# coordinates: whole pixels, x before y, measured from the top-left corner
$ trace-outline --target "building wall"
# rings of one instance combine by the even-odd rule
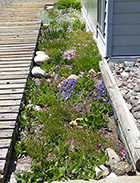
[[[140,0],[114,0],[113,6],[113,10],[112,35],[112,48],[111,53],[112,51],[112,56],[135,56],[140,55]]]

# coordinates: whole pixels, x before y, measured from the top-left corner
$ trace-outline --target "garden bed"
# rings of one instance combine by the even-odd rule
[[[17,180],[23,182],[41,182],[46,181],[50,182],[55,180],[94,179],[99,179],[108,175],[113,170],[118,175],[129,174],[132,170],[125,160],[125,152],[124,148],[118,139],[116,135],[112,109],[104,83],[101,79],[101,75],[99,71],[99,62],[101,58],[95,42],[92,38],[92,33],[85,31],[85,22],[80,11],[82,4],[78,1],[73,1],[73,5],[67,3],[71,1],[62,1],[61,0],[53,7],[46,10],[42,13],[42,25],[38,42],[38,50],[34,59],[34,66],[32,70],[32,77],[28,81],[25,93],[25,103],[22,107],[20,118],[20,135],[15,147],[16,152],[16,156],[20,159],[27,156],[32,160],[32,166],[31,171],[26,171],[22,174],[15,174]],[[112,148],[119,154],[118,158],[118,162],[125,163],[128,169],[124,171],[116,166],[112,166],[106,162],[107,158],[104,151],[108,152],[107,148]],[[104,172],[100,166],[105,164],[108,172],[105,176]],[[101,171],[96,172],[97,169]]]

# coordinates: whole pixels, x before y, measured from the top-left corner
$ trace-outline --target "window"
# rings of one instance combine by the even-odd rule
[[[106,4],[105,0],[98,0],[98,4],[97,7],[98,5],[97,10],[97,25],[100,30],[104,36],[105,22],[105,4]]]

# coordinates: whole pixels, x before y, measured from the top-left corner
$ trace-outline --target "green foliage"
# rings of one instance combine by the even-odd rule
[[[81,1],[79,0],[58,0],[54,5],[55,8],[62,9],[72,8],[80,11],[82,7]]]
[[[15,150],[17,159],[18,158],[24,157],[23,156],[25,153],[26,155],[26,147],[25,149],[26,140],[25,139],[21,141],[17,141],[15,147],[14,146]]]
[[[98,72],[99,70],[99,61],[101,57],[98,51],[95,41],[92,39],[93,35],[89,32],[85,32],[85,23],[79,10],[81,9],[81,1],[75,0],[59,0],[51,10],[45,10],[42,15],[43,27],[42,25],[38,45],[38,50],[44,51],[50,58],[50,60],[44,62],[41,66],[42,69],[49,73],[49,77],[54,77],[50,74],[59,74],[59,78],[57,80],[51,79],[50,84],[45,78],[41,78],[39,87],[36,83],[34,79],[29,79],[27,83],[26,93],[26,103],[21,112],[20,121],[21,129],[25,136],[16,144],[15,148],[18,159],[24,155],[29,155],[33,161],[31,173],[25,171],[23,175],[15,174],[16,180],[23,183],[51,181],[61,181],[77,179],[99,179],[103,176],[100,173],[96,178],[95,168],[102,164],[105,164],[106,159],[105,156],[104,149],[107,148],[109,143],[104,134],[104,129],[107,125],[106,115],[111,114],[111,110],[104,87],[100,87],[104,84],[102,82],[98,87],[94,82],[93,78],[88,72],[91,68]],[[72,92],[69,98],[65,100],[59,97],[59,89],[58,84],[67,78],[71,74],[80,74],[81,76],[69,86],[63,88],[64,92]],[[73,111],[73,107],[78,106],[79,102],[85,107],[88,106],[88,110]],[[76,119],[78,117],[83,117],[83,120],[77,121],[80,126],[70,126],[69,122]],[[36,104],[40,106],[40,110],[36,112],[35,108]],[[101,96],[95,97],[96,92],[103,94]],[[27,104],[34,104],[28,108]]]
[[[107,121],[105,115],[107,112],[107,111],[102,104],[98,103],[97,104],[93,104],[90,109],[90,113],[86,113],[86,115],[84,117],[83,121],[79,121],[78,124],[85,126],[88,130],[88,132],[92,132],[94,128],[95,129],[98,129],[106,127],[109,121]]]

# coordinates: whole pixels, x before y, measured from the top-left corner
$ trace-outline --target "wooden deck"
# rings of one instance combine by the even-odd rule
[[[15,134],[19,112],[24,92],[26,86],[26,82],[29,74],[32,63],[32,59],[35,51],[41,23],[40,17],[40,13],[44,6],[49,3],[47,0],[15,0],[10,6],[0,7],[0,182],[2,183],[7,172],[12,150],[12,140]]]

